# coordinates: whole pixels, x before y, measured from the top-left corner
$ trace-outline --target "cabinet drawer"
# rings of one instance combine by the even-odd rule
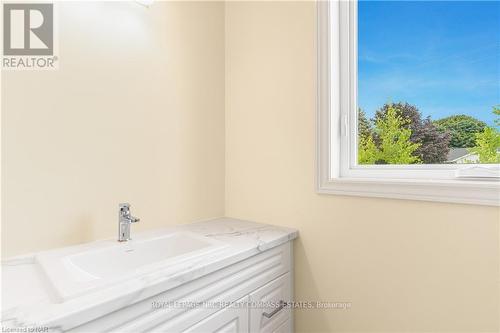
[[[290,318],[282,324],[276,329],[271,332],[274,333],[290,333],[292,328],[291,327],[291,321],[292,319]]]
[[[235,307],[232,307],[223,309],[200,322],[182,333],[249,333],[248,310],[247,306],[239,308]],[[248,301],[248,297],[246,297],[241,301],[246,304]],[[163,332],[168,333],[168,329]]]
[[[250,295],[250,304],[252,305],[250,309],[250,332],[290,332],[290,328],[285,331],[281,327],[284,323],[291,320],[291,310],[286,305],[291,299],[291,286],[290,273],[286,273],[253,292]]]

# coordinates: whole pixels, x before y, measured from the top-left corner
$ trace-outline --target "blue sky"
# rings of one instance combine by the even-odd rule
[[[500,1],[360,1],[358,5],[358,104],[371,117],[378,108],[386,102],[406,101],[417,106],[424,116],[430,115],[433,120],[454,114],[468,114],[493,125],[492,106],[500,103]]]

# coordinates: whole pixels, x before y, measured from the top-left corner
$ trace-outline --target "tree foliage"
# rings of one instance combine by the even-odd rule
[[[358,136],[361,138],[366,138],[373,135],[372,127],[370,122],[365,113],[360,107],[358,110]]]
[[[378,143],[375,142],[371,135],[360,137],[358,151],[358,163],[363,164],[409,164],[421,162],[419,156],[415,155],[415,151],[420,147],[420,143],[413,143],[410,139],[412,132],[408,125],[409,120],[403,118],[395,107],[388,106],[387,110],[383,117],[379,117],[375,122],[374,135],[377,139]]]
[[[360,136],[359,140],[358,151],[358,164],[376,164],[379,158],[379,151],[374,142],[372,136]]]
[[[494,121],[494,122],[496,126],[500,126],[500,105],[497,105],[493,107],[493,114],[497,116],[497,117]]]
[[[476,134],[481,133],[486,127],[486,123],[468,115],[454,115],[434,121],[434,123],[441,131],[450,133],[451,138],[450,143],[450,147],[457,148],[467,148],[474,147],[476,143]]]
[[[432,122],[429,116],[423,119],[418,108],[407,103],[388,104],[388,103],[376,111],[374,119],[369,120],[361,109],[358,110],[358,164],[405,164],[422,163],[431,164],[447,162],[447,156],[451,147],[469,148],[470,152],[478,155],[480,163],[500,163],[500,130],[488,126],[483,122],[473,117],[465,115],[455,115]],[[493,106],[493,114],[498,117],[493,122],[500,127],[500,106]]]
[[[375,113],[375,122],[386,117],[391,106],[403,120],[402,126],[407,129],[411,130],[411,135],[409,139],[412,143],[418,144],[419,146],[414,153],[422,163],[431,164],[446,162],[449,151],[449,146],[450,138],[449,134],[440,130],[433,123],[429,117],[423,119],[420,111],[416,106],[406,103],[398,102],[400,103],[386,104]],[[375,136],[375,142],[378,143],[378,138]]]
[[[471,152],[478,155],[480,163],[500,163],[500,154],[498,151],[500,148],[500,135],[499,131],[492,127],[487,127],[480,133],[476,133],[476,146],[468,150]]]
[[[475,142],[475,146],[468,151],[478,155],[479,159],[479,163],[500,163],[500,132],[496,128],[492,127],[485,127],[483,131],[479,133],[476,133]],[[498,118],[494,119],[495,126],[500,126],[500,106],[494,106],[492,112]]]

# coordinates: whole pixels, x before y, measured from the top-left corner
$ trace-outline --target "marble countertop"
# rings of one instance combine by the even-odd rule
[[[299,235],[296,230],[287,228],[228,218],[215,219],[137,233],[137,237],[145,238],[185,231],[197,234],[224,243],[224,247],[219,250],[193,258],[173,266],[158,267],[152,272],[125,280],[118,283],[84,293],[68,300],[62,300],[56,295],[36,262],[36,253],[4,260],[2,262],[2,327],[48,327],[54,331],[64,331],[92,320],[98,317],[191,281],[294,239]],[[93,243],[86,243],[85,248],[91,247]]]

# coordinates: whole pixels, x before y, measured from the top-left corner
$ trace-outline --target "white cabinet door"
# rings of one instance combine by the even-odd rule
[[[184,331],[184,333],[249,333],[249,323],[248,308],[246,307],[230,307],[221,310]],[[248,301],[248,296],[239,301],[246,304]]]
[[[291,287],[290,274],[287,273],[282,276],[272,281],[260,288],[250,294],[250,332],[255,333],[260,332],[264,333],[279,332],[291,332],[291,325],[283,323],[287,322],[291,322],[291,309],[285,305],[291,301]]]

